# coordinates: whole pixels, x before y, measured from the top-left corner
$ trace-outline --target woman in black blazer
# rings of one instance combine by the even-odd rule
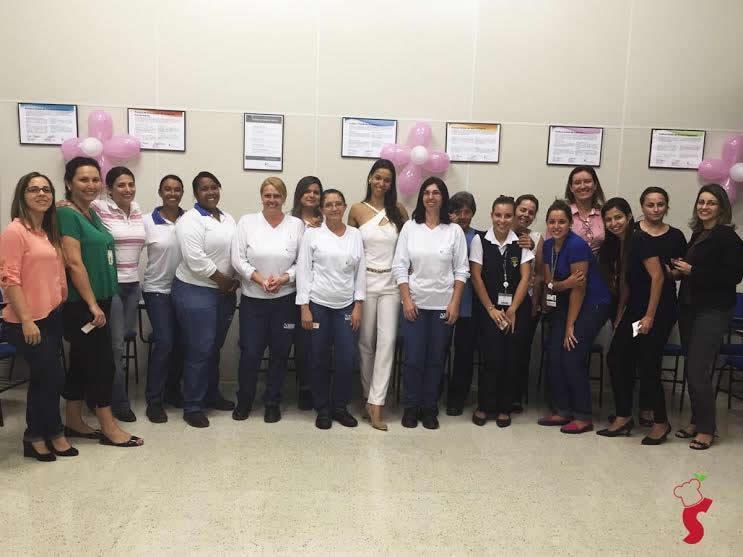
[[[709,371],[719,350],[723,336],[727,331],[736,305],[736,287],[743,277],[743,242],[734,230],[731,205],[724,190],[718,184],[704,185],[698,193],[690,225],[693,231],[685,259],[672,259],[673,270],[681,277],[679,326],[682,344],[687,352],[686,371],[692,410],[691,425],[675,433],[678,438],[691,438],[690,449],[705,450],[711,446],[715,433],[715,398]]]

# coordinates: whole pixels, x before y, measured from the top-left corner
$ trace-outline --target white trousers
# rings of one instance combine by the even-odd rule
[[[387,294],[377,294],[367,292],[363,307],[359,338],[359,349],[362,387],[364,395],[369,404],[384,405],[392,370],[397,333],[400,308],[400,298],[399,291]]]

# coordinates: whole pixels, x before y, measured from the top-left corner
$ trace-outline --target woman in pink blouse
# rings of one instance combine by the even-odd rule
[[[23,437],[24,456],[47,462],[56,460],[56,456],[77,456],[79,451],[70,445],[65,436],[59,410],[59,397],[64,381],[64,372],[60,360],[62,325],[60,306],[67,296],[67,287],[56,219],[54,188],[47,177],[36,171],[22,177],[16,187],[11,209],[12,221],[0,236],[0,284],[9,304],[2,310],[8,339],[26,360],[30,369],[30,380],[27,395],[27,428]]]
[[[573,216],[572,231],[586,241],[595,255],[605,238],[604,224],[601,215],[601,208],[605,202],[605,197],[596,172],[594,168],[589,166],[577,166],[570,173],[568,178],[564,197],[569,201]]]

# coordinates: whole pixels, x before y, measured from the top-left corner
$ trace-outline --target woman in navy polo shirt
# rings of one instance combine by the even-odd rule
[[[545,307],[552,310],[549,317],[551,328],[549,343],[549,362],[548,375],[550,383],[552,401],[555,411],[552,415],[539,419],[538,424],[546,426],[560,426],[563,433],[577,434],[593,430],[591,402],[591,392],[587,359],[592,343],[609,316],[611,295],[601,276],[589,245],[571,230],[572,220],[572,210],[564,201],[556,200],[547,211],[547,227],[551,237],[544,244],[544,257],[546,292]]]

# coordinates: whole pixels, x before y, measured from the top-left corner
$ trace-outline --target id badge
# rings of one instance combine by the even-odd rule
[[[114,263],[114,258],[113,251],[112,249],[108,249],[107,252],[107,260],[109,265],[113,265]]]
[[[511,294],[505,293],[499,293],[497,299],[497,305],[510,307],[512,303],[513,296]]]
[[[556,308],[557,306],[557,295],[553,293],[547,293],[546,296],[546,306],[549,307]]]

